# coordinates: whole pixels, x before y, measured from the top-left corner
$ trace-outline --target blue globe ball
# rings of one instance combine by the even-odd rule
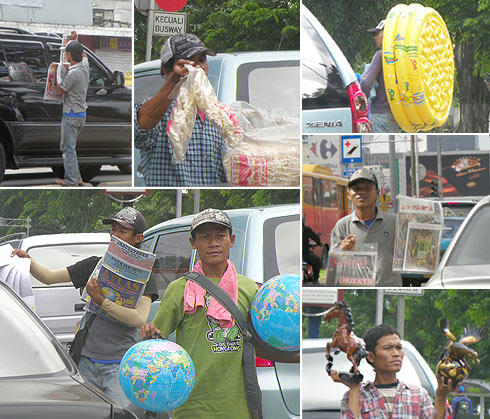
[[[172,410],[184,403],[192,391],[195,381],[195,371],[193,363],[187,352],[174,342],[158,339],[142,341],[132,346],[126,353],[121,362],[119,372],[119,380],[124,393],[133,404],[145,410],[155,412]]]
[[[281,274],[267,281],[259,290],[253,300],[251,311],[251,318],[252,324],[260,339],[273,348],[284,351],[295,351],[300,349],[300,293],[301,281],[298,275]]]

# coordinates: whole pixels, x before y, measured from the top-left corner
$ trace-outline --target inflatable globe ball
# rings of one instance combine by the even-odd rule
[[[268,345],[275,349],[283,351],[294,351],[299,350],[300,344],[300,287],[301,283],[299,275],[287,275],[283,274],[275,277],[264,283],[255,296],[252,304],[251,313],[251,319],[253,327],[260,339]]]
[[[191,393],[195,382],[195,371],[193,363],[187,352],[174,342],[158,339],[141,341],[130,348],[124,356],[121,362],[119,372],[119,381],[126,396],[134,405],[148,411],[155,412],[172,410],[183,404]]]

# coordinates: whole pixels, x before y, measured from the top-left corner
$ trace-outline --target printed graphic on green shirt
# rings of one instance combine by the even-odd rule
[[[236,324],[230,328],[224,328],[220,326],[218,322],[207,316],[208,324],[210,329],[206,334],[206,339],[214,345],[210,347],[213,353],[237,352],[241,351],[242,343],[242,337]],[[211,296],[207,293],[205,300],[206,309],[208,308]]]

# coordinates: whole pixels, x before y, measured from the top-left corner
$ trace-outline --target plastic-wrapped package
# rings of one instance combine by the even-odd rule
[[[376,286],[377,260],[377,254],[378,248],[377,243],[363,243],[361,244],[356,244],[355,250],[343,251],[337,246],[331,249],[329,255],[329,264],[327,270],[327,276],[326,285],[334,287],[339,286],[353,286],[357,287],[368,286]]]
[[[174,154],[174,158],[177,163],[184,160],[198,109],[205,113],[210,122],[216,127],[228,145],[234,146],[241,142],[243,137],[243,132],[234,114],[229,107],[219,102],[215,93],[206,75],[202,69],[186,65],[189,72],[182,84],[177,95],[173,110],[166,128]]]
[[[440,240],[443,222],[443,213],[442,206],[440,202],[403,196],[398,195],[398,207],[396,229],[396,234],[394,247],[393,268],[394,271],[412,272],[424,272],[429,273],[434,271],[437,261],[437,255],[434,263],[428,264],[423,264],[427,269],[418,268],[414,265],[413,260],[405,264],[407,255],[411,258],[410,254],[407,250],[409,227],[411,223],[425,224],[434,226],[434,228],[425,226],[425,229],[430,229],[430,231],[435,231],[439,242],[437,246],[440,247]],[[414,240],[415,235],[419,235],[422,241],[422,230],[417,231],[417,227],[413,227],[410,240]]]
[[[235,102],[230,107],[235,114],[244,132],[243,141],[235,146],[230,146],[223,157],[223,163],[228,182],[233,185],[240,186],[299,186],[300,178],[300,131],[299,120],[281,115],[277,115],[258,109],[245,102]]]
[[[429,273],[434,272],[438,262],[440,249],[442,229],[442,225],[417,223],[409,222],[408,228],[403,266],[403,270],[412,272]]]
[[[46,83],[44,97],[44,101],[50,101],[61,102],[62,98],[58,93],[56,87],[56,83],[61,84],[67,71],[66,65],[60,63],[56,63],[52,62],[48,68],[47,78]]]

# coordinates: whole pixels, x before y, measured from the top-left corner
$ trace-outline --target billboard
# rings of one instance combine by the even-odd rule
[[[490,195],[490,175],[489,171],[490,157],[490,153],[483,151],[474,151],[470,152],[461,152],[441,155],[442,167],[442,184],[444,197],[485,196]],[[430,153],[418,155],[419,167],[419,185],[420,197],[437,197],[437,192],[432,188],[438,183],[437,166],[437,154]],[[410,165],[411,163],[410,156],[405,156],[406,184],[407,195],[412,196],[411,186]]]

